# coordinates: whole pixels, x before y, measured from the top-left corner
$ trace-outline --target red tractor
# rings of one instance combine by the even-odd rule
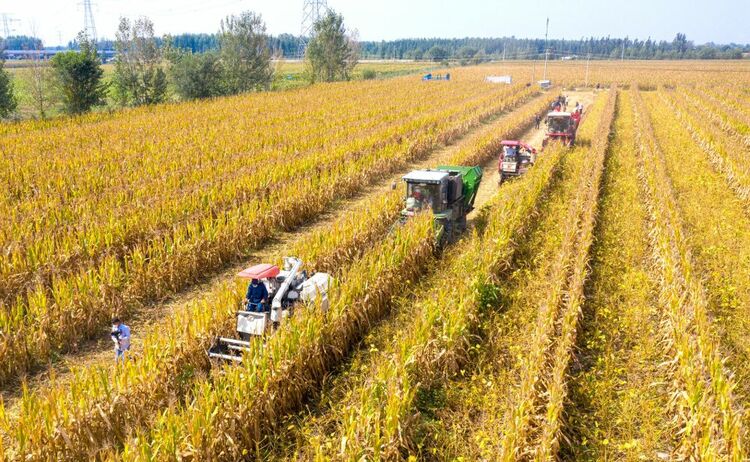
[[[548,114],[546,120],[547,129],[543,145],[544,147],[551,141],[561,141],[567,146],[572,146],[575,141],[576,133],[580,119],[580,110],[573,113],[554,111]]]
[[[525,173],[535,163],[536,157],[536,149],[529,145],[521,141],[513,140],[503,140],[501,143],[502,147],[502,151],[499,157],[498,168],[499,176],[498,185],[509,178],[519,176]]]

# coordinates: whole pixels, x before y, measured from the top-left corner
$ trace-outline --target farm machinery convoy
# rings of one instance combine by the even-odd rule
[[[328,290],[333,278],[327,273],[315,273],[310,275],[302,269],[303,262],[297,257],[284,257],[283,269],[271,264],[259,264],[241,271],[237,276],[251,281],[246,297],[236,315],[236,328],[237,338],[225,337],[216,337],[208,351],[209,357],[216,360],[242,362],[243,354],[251,349],[252,337],[262,337],[278,328],[300,305],[326,312],[329,305]],[[437,243],[442,246],[454,240],[457,235],[466,229],[467,215],[472,209],[482,177],[482,167],[441,166],[434,170],[415,170],[403,177],[406,187],[405,205],[397,224],[403,224],[418,213],[429,210],[434,214]]]
[[[333,277],[326,273],[315,273],[311,275],[302,269],[303,263],[298,257],[284,257],[282,267],[270,264],[261,264],[248,268],[236,275],[241,278],[251,280],[247,295],[236,315],[236,328],[237,338],[216,337],[208,352],[209,357],[217,360],[242,362],[243,353],[250,351],[252,338],[261,338],[277,329],[298,308],[306,307],[320,310],[322,316],[329,307],[328,292]],[[406,187],[404,205],[394,226],[400,226],[419,213],[428,211],[433,213],[437,245],[442,248],[451,243],[467,229],[467,216],[474,208],[474,204],[483,176],[483,169],[479,166],[439,166],[434,169],[414,170],[402,177]],[[535,164],[537,149],[522,141],[516,140],[502,140],[498,163],[499,184],[510,178],[522,176]],[[548,114],[545,144],[551,140],[561,140],[567,145],[573,144],[579,119],[566,112],[554,111]]]

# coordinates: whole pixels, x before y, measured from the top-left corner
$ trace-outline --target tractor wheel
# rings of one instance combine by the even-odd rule
[[[498,185],[501,186],[505,179],[503,173],[500,173],[500,174],[498,181]]]
[[[438,243],[438,247],[442,249],[452,242],[453,235],[452,231],[452,224],[450,221],[446,221],[443,225],[443,231],[440,239]]]
[[[467,220],[466,215],[463,215],[462,217],[458,219],[457,224],[457,233],[461,234],[465,232],[467,228]]]

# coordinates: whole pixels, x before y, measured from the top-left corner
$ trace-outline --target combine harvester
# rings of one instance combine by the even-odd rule
[[[270,306],[261,304],[256,312],[248,301],[237,314],[236,330],[239,338],[217,337],[208,351],[209,358],[220,360],[242,362],[242,353],[249,351],[251,338],[263,336],[268,332],[276,329],[283,320],[291,316],[300,303],[310,306],[319,306],[325,312],[329,305],[327,294],[332,278],[328,273],[316,273],[309,277],[306,272],[301,270],[303,262],[295,257],[284,257],[283,271],[277,265],[261,264],[248,268],[236,275],[241,278],[251,280],[255,279],[266,286]]]
[[[405,207],[401,213],[400,223],[405,223],[409,218],[422,211],[430,209],[434,215],[438,243],[441,247],[453,241],[455,237],[466,229],[467,221],[467,215],[474,209],[473,205],[482,179],[482,167],[450,166],[440,166],[433,170],[414,170],[403,177],[406,187]]]
[[[499,175],[498,182],[498,186],[509,178],[521,176],[526,173],[530,167],[534,165],[536,158],[536,149],[529,145],[521,141],[515,140],[504,140],[501,142],[502,148],[498,163],[498,171]]]
[[[544,148],[550,141],[561,141],[566,146],[570,146],[574,145],[578,124],[572,113],[566,112],[561,112],[553,111],[548,114],[546,120],[547,129],[543,143]]]
[[[578,106],[574,112],[569,112],[553,111],[548,113],[545,121],[547,129],[543,143],[543,148],[551,141],[562,141],[567,146],[571,146],[574,144],[578,127],[582,118],[583,110],[583,106]]]

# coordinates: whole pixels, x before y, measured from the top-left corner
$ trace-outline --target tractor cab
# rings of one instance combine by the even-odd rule
[[[430,210],[434,215],[440,245],[452,241],[454,236],[464,231],[466,227],[466,215],[473,210],[473,205],[482,177],[482,167],[452,166],[440,166],[433,170],[414,170],[403,177],[406,187],[405,205],[401,213],[400,223],[404,223],[408,219],[420,212]]]
[[[408,216],[412,216],[420,211],[431,210],[434,214],[438,214],[444,211],[448,203],[448,189],[450,182],[450,176],[448,172],[427,170],[417,170],[410,173],[403,177],[406,184],[406,194],[405,207],[402,213]]]

